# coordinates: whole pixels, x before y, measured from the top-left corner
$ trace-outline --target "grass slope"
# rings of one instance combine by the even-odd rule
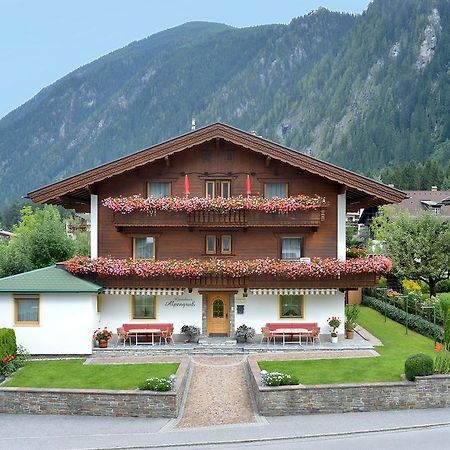
[[[29,361],[24,368],[15,374],[11,380],[1,385],[3,387],[69,388],[114,389],[135,389],[148,377],[166,377],[176,372],[179,363],[132,364],[96,365],[83,365],[84,359],[74,360],[40,361]]]
[[[382,315],[376,311],[362,305],[358,323],[382,341],[385,346],[376,348],[381,357],[321,360],[287,361],[259,361],[260,368],[269,371],[278,371],[299,377],[301,384],[324,384],[362,382],[393,381],[399,381],[404,370],[404,362],[408,356],[418,353],[425,353],[434,357],[434,342],[428,338],[409,330],[406,336],[405,327],[389,319],[385,323]]]

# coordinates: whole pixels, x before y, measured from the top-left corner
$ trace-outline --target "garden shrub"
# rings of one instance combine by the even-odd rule
[[[417,376],[426,376],[434,374],[433,360],[430,356],[420,353],[409,357],[405,360],[405,374],[406,378],[410,381],[414,381]]]
[[[22,367],[29,358],[29,355],[23,347],[19,345],[16,350],[16,354],[10,354],[3,356],[0,360],[0,376],[7,377],[13,374],[17,370]]]
[[[146,379],[139,387],[140,390],[165,391],[169,391],[172,389],[172,385],[171,381],[166,378],[151,377],[151,378]]]
[[[439,293],[449,293],[450,291],[450,280],[442,280],[436,283],[436,291]]]
[[[290,375],[279,372],[271,372],[267,373],[263,371],[261,375],[265,384],[269,386],[296,385],[299,384],[299,380],[297,378]]]
[[[437,353],[434,363],[434,372],[440,374],[450,374],[450,352],[446,350],[443,349]]]
[[[0,328],[0,358],[11,355],[15,356],[17,351],[16,337],[13,329],[7,328]]]
[[[436,340],[441,341],[443,340],[443,327],[436,325],[423,318],[409,313],[408,318],[408,328]],[[372,297],[364,296],[363,299],[363,304],[372,308],[378,311],[382,314],[384,314],[386,308],[386,316],[395,321],[404,325],[406,321],[406,312],[402,309],[378,299]]]

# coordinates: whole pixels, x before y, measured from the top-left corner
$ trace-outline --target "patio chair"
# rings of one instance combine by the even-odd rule
[[[166,345],[168,344],[172,344],[174,343],[173,338],[173,334],[174,328],[172,327],[168,327],[167,329],[162,331],[160,339],[164,339]]]
[[[269,345],[271,340],[273,339],[275,345],[275,339],[273,334],[268,327],[262,327],[261,330],[262,334],[262,338],[261,339],[260,344],[262,344],[264,339],[268,340],[267,341],[267,345]]]
[[[320,338],[320,327],[316,327],[312,329],[310,333],[307,337],[307,343],[309,339],[314,346],[316,342],[318,342],[320,346],[321,343]]]
[[[121,338],[123,341],[123,346],[125,346],[127,339],[130,343],[131,346],[131,339],[128,333],[123,327],[119,327],[118,329],[117,327],[117,337],[116,348],[118,345]]]

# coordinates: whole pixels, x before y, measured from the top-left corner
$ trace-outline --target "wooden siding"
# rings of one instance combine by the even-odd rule
[[[231,196],[245,195],[246,179],[248,173],[251,177],[252,194],[264,194],[264,182],[289,182],[289,195],[323,195],[329,204],[326,210],[325,219],[318,228],[300,229],[296,226],[284,226],[264,228],[264,214],[261,218],[261,228],[237,228],[217,227],[217,234],[231,234],[233,254],[227,257],[239,259],[248,259],[269,257],[280,258],[279,238],[283,236],[298,236],[304,238],[303,245],[304,256],[313,257],[336,257],[337,213],[337,195],[343,189],[340,185],[276,160],[268,161],[265,156],[234,144],[227,143],[217,140],[193,147],[170,157],[169,161],[160,160],[99,183],[96,188],[100,204],[103,199],[110,196],[127,196],[137,194],[146,195],[146,186],[149,181],[170,181],[172,196],[184,196],[184,176],[186,172],[189,177],[191,196],[205,196],[205,180],[210,179],[231,179]],[[118,258],[128,258],[132,256],[132,236],[156,236],[156,259],[205,257],[205,234],[215,234],[215,228],[210,226],[193,228],[157,226],[149,227],[125,227],[117,229],[114,220],[114,212],[103,206],[99,206],[99,256],[110,256]],[[267,219],[268,224],[273,221],[273,216]]]

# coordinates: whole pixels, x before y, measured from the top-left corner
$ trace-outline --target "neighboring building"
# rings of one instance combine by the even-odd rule
[[[20,343],[25,341],[32,353],[86,353],[86,333],[98,326],[107,326],[114,330],[124,323],[173,322],[177,334],[183,325],[198,325],[204,335],[232,335],[236,327],[244,323],[259,331],[266,322],[317,322],[324,333],[329,333],[327,318],[333,316],[344,317],[344,290],[375,285],[384,266],[369,258],[358,265],[341,262],[346,258],[345,235],[346,212],[401,201],[406,197],[403,192],[253,135],[222,124],[213,124],[112,162],[31,192],[29,196],[34,202],[62,205],[80,212],[90,212],[92,261],[74,260],[66,266],[76,277],[65,272],[64,276],[89,284],[90,292],[83,292],[73,279],[69,292],[49,293],[39,285],[31,291],[33,281],[41,276],[38,271],[18,276],[28,277],[27,290],[39,312],[37,316],[8,278],[0,281],[1,299],[0,326],[14,326]],[[324,197],[325,201],[307,199],[303,202],[316,202],[314,206],[288,213],[269,213],[245,206],[222,213],[200,206],[193,212],[174,211],[185,197],[212,197],[249,199],[281,197],[289,199],[273,203],[304,201],[292,198],[299,195]],[[132,209],[143,200],[116,200],[120,197],[137,195],[176,198],[173,205],[166,199],[146,212]],[[79,342],[79,348],[64,346],[65,339]],[[52,345],[38,335],[52,336]],[[63,269],[51,268],[52,272],[62,275]],[[323,262],[309,261],[323,257]],[[117,199],[105,203],[110,196]],[[155,258],[156,262],[140,260]]]
[[[407,198],[395,206],[396,211],[408,211],[411,215],[416,216],[425,211],[430,211],[440,215],[443,217],[450,219],[450,191],[441,191],[437,190],[437,187],[433,186],[430,191],[406,191]]]
[[[5,230],[1,230],[0,228],[0,239],[9,240],[13,235],[13,233]]]

